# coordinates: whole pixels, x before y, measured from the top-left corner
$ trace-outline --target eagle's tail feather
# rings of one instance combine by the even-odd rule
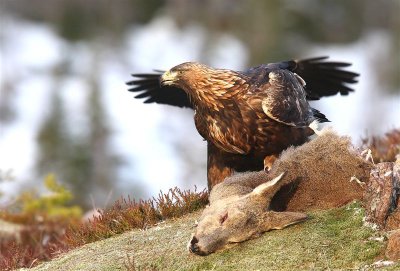
[[[313,115],[317,121],[321,123],[326,122],[330,122],[323,113],[322,114],[319,110],[312,108],[312,111]]]

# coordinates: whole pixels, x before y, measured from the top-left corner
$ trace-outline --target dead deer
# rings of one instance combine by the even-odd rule
[[[226,179],[212,189],[209,199],[210,205],[203,211],[195,232],[188,244],[189,251],[199,255],[207,255],[236,243],[242,242],[258,236],[267,231],[274,229],[282,229],[290,225],[304,221],[307,217],[304,211],[315,209],[323,209],[341,206],[355,199],[361,199],[363,194],[363,187],[355,182],[350,182],[351,178],[355,177],[362,182],[368,180],[371,164],[360,156],[353,148],[348,137],[339,136],[331,131],[325,131],[315,139],[299,147],[289,149],[281,154],[269,173],[263,172],[253,172],[236,174]]]
[[[236,175],[215,186],[210,195],[210,205],[204,210],[196,231],[188,245],[189,250],[193,253],[200,255],[207,255],[215,251],[226,247],[230,244],[242,242],[258,236],[264,232],[275,229],[282,229],[290,225],[303,221],[308,218],[306,214],[298,212],[276,212],[268,209],[268,207],[275,193],[286,183],[282,182],[284,173],[281,174],[269,182],[263,183],[251,190],[251,184],[259,181],[266,180],[267,174],[263,172],[259,173],[244,173]]]

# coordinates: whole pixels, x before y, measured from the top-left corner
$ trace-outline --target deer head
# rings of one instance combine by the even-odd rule
[[[270,181],[259,185],[250,192],[244,195],[232,195],[228,197],[217,199],[210,203],[203,212],[200,219],[195,232],[189,242],[188,247],[190,252],[200,255],[207,255],[214,252],[228,247],[234,244],[242,242],[256,237],[267,231],[275,229],[282,229],[290,225],[303,221],[307,219],[307,215],[303,213],[293,212],[280,212],[270,211],[269,206],[272,198],[275,194],[285,183],[282,182],[283,173]]]

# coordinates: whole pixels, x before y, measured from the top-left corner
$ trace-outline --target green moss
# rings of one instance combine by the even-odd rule
[[[359,269],[363,268],[372,269],[371,264],[379,259],[385,246],[384,242],[373,241],[370,237],[376,237],[380,233],[363,226],[362,220],[364,212],[356,202],[345,207],[324,211],[310,213],[311,218],[307,222],[289,227],[283,230],[267,232],[259,238],[241,244],[226,250],[204,257],[193,255],[187,252],[186,245],[193,230],[193,222],[200,216],[199,212],[165,223],[145,231],[133,231],[105,240],[86,245],[48,263],[40,265],[32,270],[125,270],[124,263],[127,258],[126,254],[134,257],[137,270],[298,270]],[[396,264],[379,270],[398,270],[400,265]]]

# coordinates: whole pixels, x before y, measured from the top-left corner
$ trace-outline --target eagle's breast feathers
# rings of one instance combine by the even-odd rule
[[[291,140],[291,138],[278,138],[280,132],[287,137],[287,126],[307,126],[312,113],[305,98],[302,79],[290,71],[283,70],[271,71],[267,80],[263,77],[261,82],[254,84],[248,82],[252,79],[245,75],[225,70],[209,71],[206,77],[197,79],[192,85],[192,89],[188,91],[195,101],[195,119],[196,127],[201,135],[207,140],[226,152],[238,154],[248,154],[255,149],[263,154],[268,153],[268,141],[276,141]],[[295,133],[304,133],[300,128]]]

